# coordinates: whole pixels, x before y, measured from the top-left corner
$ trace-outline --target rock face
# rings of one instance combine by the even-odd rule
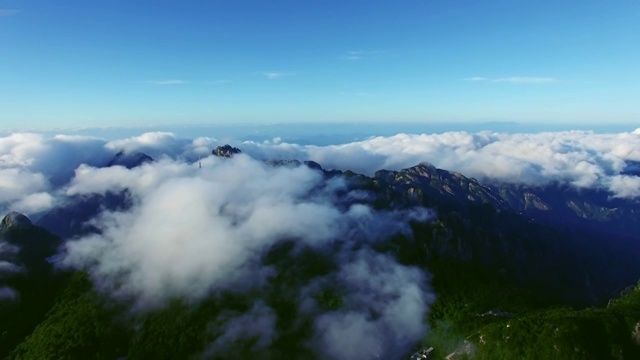
[[[226,144],[227,145],[215,147],[217,148],[212,151],[212,154],[216,156],[221,157],[231,158],[233,155],[241,153],[241,150],[239,149]]]
[[[619,199],[612,199],[608,192],[597,189],[576,189],[570,186],[558,184],[537,187],[512,184],[503,184],[483,185],[473,178],[467,178],[462,174],[437,168],[427,162],[416,166],[398,171],[381,170],[375,173],[374,182],[392,189],[395,194],[403,194],[400,198],[390,199],[395,206],[407,200],[429,206],[435,204],[453,204],[463,206],[486,204],[496,209],[510,211],[522,214],[531,219],[553,225],[562,226],[571,225],[577,228],[620,236],[627,236],[634,233],[640,224],[640,204],[631,200]]]
[[[0,223],[0,227],[7,229],[14,227],[28,227],[32,226],[32,223],[27,216],[17,212],[10,212],[4,217]]]

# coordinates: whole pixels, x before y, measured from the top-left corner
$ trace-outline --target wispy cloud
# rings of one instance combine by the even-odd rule
[[[470,77],[463,80],[467,81],[476,82],[486,81],[490,81],[492,80],[484,77]]]
[[[528,84],[551,83],[559,81],[554,78],[548,77],[510,77],[504,78],[495,79],[494,82],[505,82],[519,84]]]
[[[0,16],[9,16],[14,15],[20,12],[21,11],[17,9],[1,8],[0,9]]]
[[[339,96],[343,96],[362,97],[371,97],[376,96],[375,94],[368,92],[364,91],[346,92],[342,91],[338,93]]]
[[[271,72],[266,72],[262,73],[263,76],[270,80],[274,80],[286,77],[292,76],[295,74],[291,72],[275,71],[269,71]]]
[[[501,78],[493,78],[479,77],[474,77],[464,78],[465,81],[476,82],[506,83],[517,84],[538,84],[551,83],[558,82],[558,80],[552,77],[537,77],[521,76],[517,76]]]
[[[157,80],[149,81],[150,84],[155,85],[163,86],[170,85],[181,85],[191,83],[188,81],[177,79],[167,79],[165,80]]]
[[[342,59],[349,60],[353,61],[362,59],[366,57],[374,55],[379,53],[379,51],[373,50],[351,50],[353,51],[348,51],[344,56],[343,54]]]

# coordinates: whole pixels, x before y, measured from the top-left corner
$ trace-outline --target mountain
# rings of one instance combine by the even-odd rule
[[[62,285],[62,278],[56,274],[47,259],[56,253],[60,244],[60,239],[40,227],[33,225],[25,215],[16,212],[12,212],[4,216],[0,224],[0,290],[5,289],[5,294],[10,293],[14,294],[12,302],[0,301],[0,358],[5,355],[43,320],[44,316],[53,304],[56,296]]]
[[[409,358],[412,353],[427,354],[432,358],[450,358],[636,359],[640,351],[640,288],[634,285],[640,278],[640,247],[636,242],[640,205],[632,200],[612,199],[604,192],[552,184],[540,187],[482,183],[472,178],[424,163],[398,171],[380,170],[370,177],[348,171],[328,170],[314,162],[266,161],[267,165],[289,167],[305,166],[322,173],[327,182],[341,176],[354,198],[338,192],[334,198],[342,208],[362,203],[387,214],[420,206],[435,210],[435,218],[410,223],[411,234],[398,233],[373,244],[370,256],[387,255],[406,266],[428,272],[437,297],[428,314],[430,332],[408,353],[398,353],[397,358]],[[305,297],[311,298],[325,312],[346,313],[349,305],[343,287],[330,276],[341,266],[340,242],[323,249],[296,244],[296,239],[283,239],[260,256],[259,262],[271,272],[265,285],[252,293],[232,288],[195,304],[183,299],[176,299],[167,306],[149,312],[131,313],[126,302],[117,302],[97,290],[85,272],[57,275],[45,259],[54,254],[61,241],[38,224],[65,238],[97,230],[85,224],[103,209],[125,209],[130,205],[126,193],[74,198],[48,213],[33,225],[27,217],[13,213],[6,216],[0,229],[3,241],[12,246],[0,259],[29,269],[0,285],[20,292],[20,304],[0,305],[0,327],[5,331],[0,356],[9,353],[11,359],[69,358],[74,359],[154,358],[165,359],[193,357],[214,358],[211,348],[224,349],[225,358],[323,358],[308,348],[314,317],[323,313],[309,312]],[[269,344],[257,347],[264,322],[275,321]],[[236,337],[237,330],[222,331],[222,324],[236,324],[243,331],[251,330],[244,339]],[[217,148],[218,156],[230,157],[241,150],[228,146]],[[123,161],[120,154],[120,166],[146,163],[148,157],[136,154],[134,162]],[[255,303],[256,297],[273,313],[265,318]],[[383,316],[373,310],[371,320]]]
[[[103,195],[73,196],[69,197],[63,203],[59,204],[46,212],[36,221],[37,225],[47,230],[63,239],[67,239],[88,233],[96,232],[97,230],[89,221],[94,218],[103,210],[114,210],[127,208],[130,204],[126,190],[118,193],[108,192]],[[144,153],[140,152],[128,153],[120,150],[104,167],[121,166],[131,169],[153,161],[153,158]]]
[[[221,157],[231,158],[233,155],[241,153],[241,150],[237,148],[231,146],[227,144],[228,145],[220,146],[216,147],[212,152],[212,154],[216,156]]]
[[[421,164],[398,172],[382,170],[375,174],[374,179],[383,182],[411,198],[419,199],[421,203],[436,201],[447,203],[468,204],[488,204],[499,210],[507,210],[518,213],[537,221],[565,226],[596,228],[600,231],[622,235],[628,235],[631,229],[637,229],[640,224],[640,203],[634,200],[614,199],[603,190],[581,189],[566,185],[557,184],[535,187],[516,184],[493,184],[483,185],[473,178],[468,178],[459,173],[436,168],[430,164]]]
[[[534,188],[506,184],[486,186],[459,173],[438,169],[429,164],[422,164],[400,171],[378,170],[373,178],[358,175],[353,177],[357,185],[369,190],[374,195],[373,206],[390,207],[421,205],[436,209],[438,213],[438,222],[416,225],[416,239],[424,239],[424,264],[436,258],[444,258],[462,261],[480,261],[483,265],[509,272],[514,278],[531,283],[545,284],[555,289],[564,300],[586,303],[602,302],[640,277],[640,250],[634,230],[638,229],[640,204],[632,201],[609,199],[602,192],[561,187],[556,185]]]
[[[107,167],[116,166],[123,166],[129,169],[143,165],[145,163],[152,162],[153,158],[144,153],[140,152],[136,152],[130,153],[123,151],[119,151],[106,165]]]

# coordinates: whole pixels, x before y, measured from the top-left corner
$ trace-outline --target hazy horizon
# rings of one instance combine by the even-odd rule
[[[126,126],[76,128],[20,129],[0,130],[0,136],[6,136],[15,133],[38,133],[48,135],[64,134],[69,135],[93,136],[110,140],[126,137],[132,137],[151,132],[168,132],[182,138],[209,137],[228,142],[249,141],[263,142],[278,139],[278,141],[303,145],[335,145],[364,140],[374,137],[382,137],[400,134],[441,134],[449,132],[490,132],[511,134],[522,133],[531,134],[545,132],[580,131],[589,131],[598,134],[632,132],[639,127],[632,124],[618,124],[612,123],[584,125],[566,124],[561,123],[549,124],[522,123],[505,121],[488,121],[484,122],[468,122],[394,123],[390,122],[380,123],[308,123],[256,124],[189,125],[139,126]]]

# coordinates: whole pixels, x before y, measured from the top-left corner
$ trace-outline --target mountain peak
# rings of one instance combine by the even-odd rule
[[[227,144],[223,145],[225,146],[219,146],[215,148],[212,152],[213,155],[220,157],[224,157],[231,158],[233,155],[241,153],[241,150],[235,147],[233,147]]]
[[[145,163],[153,161],[153,158],[146,154],[142,152],[125,153],[124,151],[120,151],[111,159],[107,165],[107,167],[116,166],[123,166],[129,169],[137,167]]]
[[[8,229],[14,227],[28,227],[32,226],[32,223],[28,217],[18,212],[12,211],[5,216],[0,223],[0,228]]]

